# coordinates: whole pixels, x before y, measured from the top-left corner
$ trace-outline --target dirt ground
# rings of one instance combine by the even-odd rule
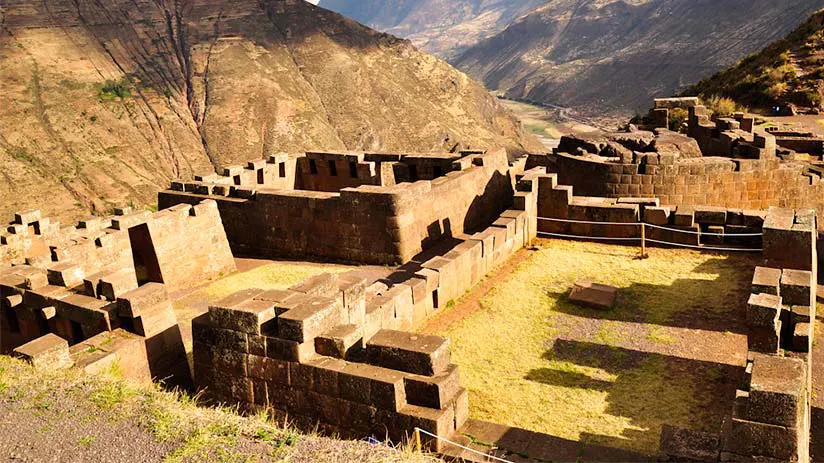
[[[735,391],[742,379],[746,356],[745,305],[755,259],[741,255],[730,256],[690,251],[651,249],[649,260],[635,260],[636,248],[541,239],[539,251],[523,251],[458,302],[424,326],[422,331],[451,337],[454,361],[461,367],[464,384],[470,391],[470,417],[539,432],[562,440],[601,445],[653,455],[657,453],[661,426],[666,423],[700,430],[719,431],[722,417],[728,414]],[[567,290],[581,277],[620,288],[617,306],[606,312],[580,308],[566,301]]]

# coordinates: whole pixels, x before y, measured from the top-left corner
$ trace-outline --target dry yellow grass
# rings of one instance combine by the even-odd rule
[[[470,413],[473,418],[502,423],[565,438],[603,444],[653,454],[657,451],[661,424],[666,423],[697,429],[713,428],[720,420],[719,409],[726,411],[726,402],[712,394],[713,388],[730,386],[729,365],[695,361],[659,354],[663,351],[687,352],[696,335],[699,339],[728,340],[731,351],[740,347],[739,336],[730,336],[710,326],[686,330],[694,322],[719,323],[732,319],[747,291],[754,262],[746,256],[723,256],[686,250],[652,249],[648,260],[634,260],[638,248],[554,240],[540,242],[545,247],[528,258],[502,283],[480,300],[481,309],[440,334],[452,339],[453,360],[461,367],[464,386],[470,390]],[[608,313],[578,308],[566,301],[566,294],[576,280],[586,278],[621,288],[617,306]],[[743,351],[718,354],[730,364],[747,351],[744,343]]]

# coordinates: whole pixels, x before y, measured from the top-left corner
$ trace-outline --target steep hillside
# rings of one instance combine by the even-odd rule
[[[337,12],[382,31],[388,32],[409,39],[417,46],[440,57],[449,58],[457,56],[461,51],[502,30],[519,16],[528,13],[548,0],[320,0],[319,5]]]
[[[315,149],[349,149],[427,151],[464,146],[504,145],[514,151],[542,148],[482,87],[441,61],[420,52],[407,42],[372,30],[301,0],[7,0],[0,6],[0,215],[35,207],[66,219],[107,210],[115,203],[151,204],[168,180],[255,158],[270,152]]]
[[[505,91],[507,96],[566,106],[584,107],[593,112],[608,110],[629,111],[647,109],[651,97],[672,94],[780,38],[799,24],[814,11],[824,6],[824,0],[554,0],[512,24],[506,30],[468,50],[452,63],[491,88]]]
[[[706,96],[725,96],[752,108],[768,108],[778,104],[791,103],[802,106],[821,108],[824,97],[824,11],[820,11],[786,37],[770,45],[759,53],[748,56],[736,65],[702,81],[684,92]]]

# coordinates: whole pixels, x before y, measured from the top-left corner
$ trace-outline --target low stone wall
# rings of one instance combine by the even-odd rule
[[[679,161],[672,164],[623,164],[592,160],[578,156],[559,153],[555,165],[560,183],[573,186],[582,195],[614,198],[621,197],[659,197],[662,204],[673,206],[693,206],[700,205],[747,209],[765,209],[771,206],[792,208],[813,207],[820,213],[824,213],[824,188],[821,183],[821,176],[803,163],[775,160],[713,158],[699,158]]]
[[[732,209],[708,206],[661,206],[661,201],[657,197],[643,198],[628,197],[612,198],[575,196],[573,187],[558,184],[558,174],[548,174],[540,178],[538,198],[538,232],[569,235],[581,237],[638,238],[640,243],[641,227],[621,224],[649,224],[645,229],[645,239],[694,246],[741,246],[759,250],[762,243],[761,236],[735,236],[740,235],[756,235],[761,234],[767,211]],[[557,221],[545,219],[562,219]]]
[[[661,440],[662,451],[673,460],[724,461],[779,461],[810,462],[809,447],[812,381],[811,354],[816,314],[816,260],[815,256],[816,216],[813,210],[771,209],[764,224],[764,247],[765,265],[755,268],[747,310],[749,354],[745,368],[745,380],[736,394],[733,410],[721,429],[714,433],[697,432],[664,425]]]
[[[442,437],[451,437],[468,418],[468,394],[461,386],[458,367],[450,362],[449,341],[440,337],[416,335],[406,332],[465,293],[489,271],[534,239],[538,228],[536,223],[538,180],[543,171],[537,170],[525,173],[518,181],[514,209],[505,211],[491,226],[471,236],[462,236],[462,242],[446,252],[421,263],[405,265],[385,279],[372,282],[354,272],[337,275],[326,274],[313,277],[285,291],[250,290],[234,294],[209,308],[209,312],[193,321],[195,379],[199,388],[216,401],[238,403],[246,410],[265,411],[312,427],[319,422],[324,430],[352,437],[370,436],[400,442],[411,436],[415,426]],[[440,449],[440,442],[422,435],[424,445],[434,450]]]
[[[208,198],[217,201],[224,226],[233,250],[238,254],[267,257],[298,256],[381,264],[403,263],[447,237],[474,232],[488,225],[511,204],[513,192],[506,151],[495,150],[457,162],[454,171],[432,181],[425,180],[386,187],[368,186],[345,188],[338,193],[325,192],[235,188],[218,193],[216,188],[203,190],[203,185],[188,184],[172,185],[180,189],[164,191],[159,194],[159,206],[164,209],[179,204],[196,203]]]

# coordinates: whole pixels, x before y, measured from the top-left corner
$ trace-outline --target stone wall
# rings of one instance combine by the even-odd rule
[[[458,366],[451,364],[448,339],[418,335],[406,332],[466,292],[487,273],[534,239],[536,232],[537,195],[540,170],[525,173],[518,181],[514,209],[505,211],[491,226],[473,235],[463,237],[458,245],[421,263],[409,263],[384,279],[371,282],[357,272],[314,276],[285,291],[248,290],[233,295],[210,307],[209,312],[193,321],[195,379],[199,388],[216,401],[240,404],[244,410],[268,412],[311,427],[319,423],[324,430],[351,437],[370,436],[400,442],[411,436],[415,426],[448,439],[461,427],[468,417],[468,395],[461,386]],[[424,445],[438,451],[440,443],[423,435]]]
[[[235,270],[235,265],[215,201],[205,201],[193,206],[186,204],[153,214],[118,208],[116,216],[85,219],[76,226],[45,232],[43,227],[22,224],[46,224],[47,220],[32,212],[18,214],[10,228],[21,240],[36,244],[24,246],[14,265],[0,267],[0,352],[6,352],[48,334],[54,334],[73,346],[121,328],[140,337],[143,355],[151,376],[177,385],[189,385],[191,380],[180,331],[167,292],[191,287]],[[0,245],[0,249],[15,246],[18,241]]]
[[[746,209],[766,209],[771,206],[793,208],[814,207],[819,214],[824,213],[824,187],[821,183],[821,175],[803,163],[782,161],[778,159],[750,159],[708,158],[684,159],[668,164],[658,155],[652,155],[644,163],[622,164],[558,153],[554,169],[558,175],[558,183],[574,186],[579,195],[613,198],[626,197],[659,197],[662,205],[679,206],[713,206]]]
[[[743,383],[736,393],[733,409],[722,427],[716,432],[698,432],[664,425],[661,438],[661,451],[673,460],[722,461],[772,461],[809,462],[812,378],[811,355],[816,315],[816,216],[814,211],[771,208],[764,223],[764,265],[755,268],[746,314],[749,350]]]
[[[636,238],[640,244],[641,226],[619,224],[645,224],[645,239],[694,246],[727,246],[761,249],[762,240],[760,236],[739,236],[741,235],[761,235],[767,211],[734,209],[709,206],[663,206],[657,197],[640,198],[632,197],[607,198],[601,197],[577,196],[572,186],[558,184],[558,177],[555,173],[540,177],[538,199],[538,231],[543,232],[583,237]],[[555,221],[546,219],[570,220],[574,222]],[[651,241],[647,245],[657,245]],[[577,223],[575,221],[596,223]]]
[[[320,258],[379,264],[402,263],[446,237],[477,231],[490,223],[511,204],[513,189],[505,150],[494,150],[458,164],[455,170],[435,180],[399,184],[387,187],[365,186],[344,189],[337,193],[324,192],[234,188],[225,195],[195,193],[199,186],[186,184],[172,185],[178,189],[159,193],[159,206],[164,209],[182,203],[192,204],[208,198],[217,201],[224,226],[234,251],[239,254],[269,257],[286,256],[312,256]]]

